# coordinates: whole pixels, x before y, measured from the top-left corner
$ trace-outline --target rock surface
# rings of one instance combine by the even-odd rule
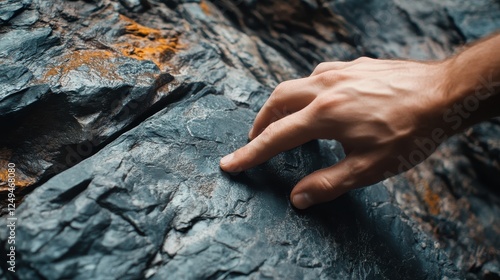
[[[5,132],[0,142],[0,188],[6,189],[7,162],[16,163],[17,196],[28,194],[16,213],[16,274],[9,273],[5,262],[8,233],[4,226],[0,232],[0,278],[17,279],[194,279],[257,278],[295,279],[368,278],[411,279],[500,278],[500,199],[498,189],[500,123],[496,120],[479,125],[443,144],[435,154],[414,170],[371,187],[349,193],[334,202],[304,212],[293,210],[288,201],[289,191],[298,180],[314,170],[337,162],[342,156],[340,145],[333,141],[315,141],[283,154],[259,167],[232,177],[218,170],[218,158],[245,143],[247,132],[257,111],[280,81],[307,75],[320,61],[353,59],[361,55],[423,59],[445,58],[459,46],[495,31],[500,25],[500,3],[492,0],[471,1],[405,2],[392,0],[376,1],[241,1],[97,0],[77,1],[8,0],[0,2],[0,128]],[[6,196],[1,197],[4,212]]]

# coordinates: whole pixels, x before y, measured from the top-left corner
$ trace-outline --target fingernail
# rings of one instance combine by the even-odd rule
[[[234,157],[234,153],[230,153],[232,154],[227,155],[221,159],[220,163],[225,166],[226,165],[230,163]]]
[[[313,202],[310,197],[309,194],[305,193],[301,193],[294,195],[292,199],[292,202],[295,207],[299,209],[305,209],[313,205]]]
[[[236,176],[240,174],[243,170],[242,168],[238,166],[239,167],[232,167],[230,171],[225,171],[228,173],[232,176]]]

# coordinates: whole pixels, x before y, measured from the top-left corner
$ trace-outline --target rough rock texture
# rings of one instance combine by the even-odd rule
[[[259,167],[232,177],[218,170],[218,158],[246,143],[246,134],[256,112],[278,82],[308,74],[319,61],[346,60],[361,56],[425,59],[445,58],[463,43],[482,37],[500,27],[500,5],[498,1],[374,1],[240,1],[97,0],[77,1],[9,0],[0,2],[0,128],[4,133],[0,141],[0,188],[6,189],[7,162],[16,163],[18,195],[28,194],[16,213],[18,220],[16,231],[16,274],[6,271],[7,228],[0,229],[0,278],[41,279],[198,279],[202,278],[353,279],[370,278],[411,279],[500,278],[500,200],[498,188],[500,122],[493,121],[475,127],[443,144],[436,154],[413,170],[380,184],[352,192],[331,203],[303,212],[292,209],[287,198],[293,184],[313,170],[336,163],[342,156],[341,146],[332,141],[315,141],[283,154]]]

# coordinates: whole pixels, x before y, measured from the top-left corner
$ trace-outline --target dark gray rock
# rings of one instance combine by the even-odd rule
[[[388,180],[384,183],[393,195],[398,206],[405,214],[418,224],[423,231],[431,234],[435,241],[435,246],[445,251],[451,260],[459,267],[466,271],[468,279],[487,279],[486,274],[493,279],[500,276],[498,248],[500,248],[498,221],[500,214],[500,198],[496,181],[499,170],[495,163],[499,158],[494,158],[495,153],[481,148],[492,149],[499,144],[499,136],[487,128],[495,127],[495,124],[486,122],[471,129],[472,132],[451,138],[445,143],[427,160],[402,176]],[[486,163],[488,156],[492,158],[490,162]],[[479,141],[474,136],[483,138]],[[494,144],[487,147],[487,143]],[[473,146],[473,151],[469,150]]]
[[[127,47],[121,42],[127,40],[137,44],[148,39],[140,36],[148,36],[147,32],[156,34],[154,30],[145,30],[143,34],[133,28],[139,25],[121,16],[110,8],[109,3],[99,5],[82,2],[66,2],[63,9],[58,2],[35,1],[3,27],[6,32],[0,35],[0,68],[2,68],[0,104],[1,129],[9,132],[1,141],[3,160],[16,162],[18,167],[19,187],[36,186],[38,182],[62,171],[96,152],[103,145],[135,120],[149,116],[148,111],[154,103],[165,104],[177,98],[175,91],[167,88],[174,78],[169,73],[169,69],[159,70],[161,66],[147,60],[139,60],[121,53]],[[28,12],[24,22],[35,13],[40,15],[36,29],[8,25]],[[88,26],[88,19],[93,17],[98,23],[100,18],[106,25]],[[174,41],[162,37],[158,30],[158,43],[169,43]],[[151,55],[158,55],[155,50]]]
[[[6,162],[16,162],[18,197],[28,193],[17,212],[16,275],[6,270],[7,229],[0,227],[0,278],[39,279],[134,279],[275,278],[279,279],[384,278],[395,279],[492,278],[500,276],[498,229],[500,206],[497,187],[499,130],[497,122],[482,125],[445,143],[431,158],[412,171],[369,188],[352,192],[331,203],[304,212],[293,210],[288,201],[289,191],[300,178],[319,168],[336,163],[342,156],[340,145],[331,141],[312,142],[279,156],[265,164],[232,178],[218,169],[218,158],[244,144],[255,113],[280,81],[307,75],[322,60],[348,60],[360,55],[422,59],[443,58],[460,45],[487,34],[500,26],[497,21],[484,21],[489,16],[498,18],[498,1],[441,2],[363,1],[202,1],[134,0],[52,1],[33,0],[0,2],[0,130],[8,132],[0,140],[0,188],[5,189]],[[5,192],[1,204],[5,212]]]
[[[4,23],[9,21],[14,15],[20,11],[21,11],[31,4],[32,0],[24,0],[20,1],[14,0],[9,0],[5,1],[0,2],[0,23]]]
[[[495,119],[472,128],[467,131],[461,138],[461,142],[460,143],[465,155],[471,160],[472,166],[479,180],[483,182],[485,186],[491,187],[491,191],[500,194],[500,189],[495,186],[500,186],[500,178],[497,176],[500,171],[500,144],[498,140],[498,135],[500,135],[500,119]]]
[[[238,107],[227,98],[219,95],[209,86],[197,91],[193,97],[168,107],[121,136],[95,155],[49,181],[31,193],[18,211],[18,219],[24,221],[17,230],[17,240],[32,240],[18,243],[18,276],[35,278],[42,277],[54,279],[109,278],[197,279],[234,277],[324,279],[335,277],[369,278],[374,277],[407,279],[416,275],[420,278],[455,278],[460,275],[456,268],[440,250],[433,250],[432,240],[416,230],[392,202],[388,192],[380,185],[345,196],[335,203],[302,213],[292,209],[288,201],[288,191],[302,176],[326,164],[338,161],[340,150],[333,142],[314,142],[277,157],[265,165],[232,178],[219,170],[218,161],[220,157],[246,142],[246,133],[254,115],[253,111]],[[28,220],[47,221],[41,224],[27,223]],[[57,223],[50,223],[51,217],[58,217]],[[428,249],[422,248],[422,244],[428,244]]]
[[[483,0],[471,2],[462,2],[450,0],[442,1],[450,18],[455,26],[456,31],[468,42],[476,40],[497,31],[500,24],[500,9],[499,11],[500,3],[497,1],[493,1]]]

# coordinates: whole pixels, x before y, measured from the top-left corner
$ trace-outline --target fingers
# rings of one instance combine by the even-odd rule
[[[286,81],[278,85],[257,115],[252,128],[249,133],[249,139],[253,139],[259,135],[268,125],[288,115],[301,110],[314,100],[319,89],[317,85],[311,83],[307,78]]]
[[[346,61],[348,62],[343,61],[325,62],[318,64],[310,76],[315,76],[329,71],[336,70],[342,70],[355,65],[368,62],[368,61],[372,61],[374,60],[366,57],[360,57],[352,61]]]
[[[352,64],[350,63],[352,62],[334,61],[336,62],[324,62],[317,65],[314,70],[310,76],[315,76],[331,70],[340,70],[345,68]]]
[[[278,85],[260,111],[255,119],[254,124],[248,135],[250,139],[254,139],[258,135],[271,123],[289,114],[303,109],[317,97],[318,93],[324,90],[323,85],[314,79],[310,78],[332,70],[340,70],[358,63],[362,62],[364,58],[361,58],[351,62],[330,62],[320,63],[315,69],[310,77],[287,81]]]
[[[350,154],[342,161],[333,166],[319,170],[305,177],[296,185],[291,194],[291,200],[294,206],[299,209],[305,209],[317,204],[334,200],[341,195],[350,190],[368,185],[376,182],[378,178],[374,169],[373,161],[368,156],[356,155]]]
[[[312,127],[309,123],[310,113],[305,109],[283,118],[271,124],[257,137],[245,146],[239,149],[233,153],[221,159],[220,168],[227,172],[239,172],[253,167],[266,161],[281,152],[292,149],[313,139]]]

